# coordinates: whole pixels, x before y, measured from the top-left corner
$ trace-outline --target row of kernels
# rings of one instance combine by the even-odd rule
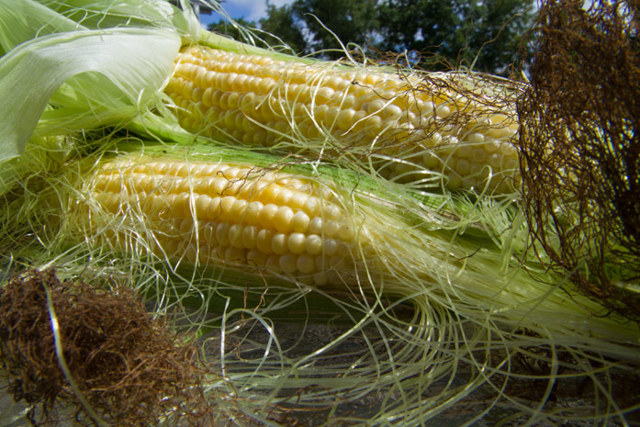
[[[232,99],[230,100],[224,99],[224,96],[238,97],[244,94],[263,95],[268,95],[276,86],[276,80],[270,77],[262,77],[239,75],[234,73],[228,74],[211,71],[201,71],[197,79],[182,75],[174,75],[166,88],[167,93],[173,97],[180,95],[194,102],[204,101],[205,106],[214,105],[220,105],[226,108],[235,108],[239,105],[239,101]],[[204,70],[202,67],[197,70]]]
[[[379,138],[398,125],[399,119],[403,118],[412,122],[402,127],[403,133],[395,132],[391,137],[404,140],[410,139],[419,139],[414,135],[413,128],[426,128],[430,121],[411,112],[405,114],[398,106],[391,104],[384,106],[368,115],[362,109],[332,107],[322,104],[313,109],[311,114],[304,106],[300,105],[290,111],[283,103],[267,103],[256,99],[255,95],[251,94],[251,100],[239,112],[227,112],[190,105],[185,107],[191,114],[181,116],[181,125],[187,129],[195,131],[211,125],[211,136],[220,136],[231,137],[246,144],[269,146],[274,144],[283,136],[295,131],[308,138],[319,138],[322,133],[321,129],[342,136],[347,132],[352,132],[354,137],[364,129],[371,138]],[[210,99],[212,93],[222,93],[206,89],[202,103],[206,105],[219,103],[222,110],[236,108],[242,97],[234,93],[224,93],[219,101],[214,97]],[[296,125],[292,127],[287,118],[292,115]],[[207,122],[201,119],[202,111],[207,111]],[[264,131],[256,123],[264,123]],[[307,118],[312,121],[306,123]]]
[[[349,95],[345,92],[342,96],[337,96],[337,92],[329,87],[315,87],[311,89],[313,93],[313,103],[318,105],[328,103],[335,106],[349,107],[352,106],[357,109],[361,109],[360,102],[356,102],[356,97]],[[369,113],[377,113],[381,114],[382,118],[396,120],[403,114],[401,108],[391,102],[394,98],[394,94],[388,94],[392,99],[385,104],[380,98],[372,103],[368,103],[365,109]],[[303,98],[308,98],[308,86],[295,85],[296,90],[290,90],[294,86],[286,84],[282,84],[278,86],[278,93],[293,93],[293,96],[297,98],[302,93],[304,94]],[[193,89],[190,84],[185,83],[181,92],[185,94],[191,93],[191,99],[196,102],[200,100],[201,92]],[[237,107],[237,102],[233,101],[229,102],[223,101],[223,108],[228,108],[232,109]],[[205,106],[216,104],[215,100],[210,100],[211,94],[207,94],[204,98],[204,102]],[[218,90],[222,91],[231,89],[227,81],[225,84],[220,86]],[[258,91],[264,94],[268,92],[269,87]],[[441,111],[448,111],[446,106],[442,106]],[[275,85],[275,81],[271,80],[269,85]],[[383,104],[378,107],[377,104]],[[233,76],[228,77],[233,79]]]
[[[449,176],[449,187],[454,189],[460,186],[471,187],[484,187],[487,183],[487,179],[492,178],[488,188],[494,189],[500,186],[502,192],[507,189],[502,182],[506,174],[512,176],[517,175],[518,159],[516,149],[511,143],[495,141],[491,143],[475,144],[461,143],[457,145],[445,145],[424,154],[422,158],[424,167],[434,170],[444,170]],[[491,147],[490,151],[486,147]]]
[[[266,228],[229,222],[219,222],[204,220],[196,221],[200,240],[205,244],[212,246],[231,246],[247,249],[256,249],[266,254],[275,254],[280,255],[290,252],[296,254],[308,253],[309,255],[344,256],[348,251],[348,245],[342,239],[324,238],[317,234],[307,234],[298,232],[288,233],[283,233]],[[171,236],[183,238],[187,238],[195,232],[193,220],[184,218],[172,218],[162,223],[162,227]]]
[[[244,263],[245,262],[253,267],[264,268],[273,272],[282,272],[290,274],[308,274],[336,269],[343,269],[348,263],[347,257],[333,256],[313,256],[305,253],[301,254],[286,253],[281,255],[272,254],[268,255],[256,250],[247,250],[244,256],[244,260],[236,260]]]
[[[132,191],[142,191],[149,192],[161,190],[176,192],[184,192],[193,191],[197,193],[215,196],[234,195],[241,197],[257,199],[266,203],[289,204],[292,208],[305,210],[309,214],[318,215],[323,207],[332,216],[339,215],[339,207],[324,200],[333,198],[331,193],[315,190],[313,185],[308,181],[286,175],[240,167],[202,163],[176,163],[164,168],[159,164],[149,164],[145,172],[133,172],[125,170],[110,171],[97,175],[94,181],[98,190],[118,192],[125,188]],[[162,171],[164,173],[154,173],[154,169]],[[186,174],[192,174],[188,179]]]
[[[483,115],[477,115],[474,117],[470,117],[464,127],[462,132],[467,135],[471,135],[476,134],[481,135],[490,140],[500,140],[504,141],[512,139],[518,133],[518,123],[512,118],[510,118],[503,114],[484,113]],[[467,137],[462,139],[468,139]]]
[[[125,210],[134,200],[149,218],[196,218],[200,220],[252,225],[286,234],[295,233],[316,233],[328,238],[352,239],[354,235],[353,226],[341,220],[342,212],[337,206],[329,203],[326,209],[321,209],[318,216],[311,217],[305,210],[295,210],[288,206],[280,206],[272,203],[264,204],[257,200],[250,201],[232,196],[213,196],[187,192],[163,194],[152,193],[148,194],[139,188],[135,188],[131,196],[117,192],[107,192],[97,191],[96,197],[107,211],[114,212]],[[317,200],[314,195],[310,200]]]
[[[226,260],[233,262],[245,264],[256,268],[265,269],[270,272],[275,273],[281,272],[294,275],[301,274],[305,275],[339,269],[344,269],[348,262],[344,257],[332,256],[334,257],[314,256],[306,254],[297,254],[288,253],[281,255],[272,254],[268,255],[256,250],[234,250],[235,259],[230,259],[229,250],[225,251]]]
[[[107,174],[97,174],[92,182],[94,186],[94,191],[128,194],[148,193],[157,192],[167,192],[179,190],[179,184],[184,181],[168,177],[162,180],[156,180],[146,174],[139,174],[123,175],[119,173],[109,173]]]
[[[172,176],[167,174],[163,175],[144,173],[130,173],[120,173],[98,174],[94,179],[96,190],[101,191],[120,192],[127,191],[131,193],[144,192],[148,193],[157,192],[169,193],[173,192],[177,193],[204,190],[208,193],[214,192],[221,195],[225,188],[230,185],[230,180],[223,178],[214,176],[206,178],[195,176],[191,179]]]
[[[204,219],[244,222],[265,227],[273,228],[281,232],[306,232],[310,229],[326,229],[325,233],[331,237],[338,235],[347,238],[350,233],[347,226],[340,222],[342,211],[338,206],[329,202],[320,203],[317,197],[309,196],[303,206],[297,209],[285,204],[266,203],[256,200],[249,201],[235,196],[210,196],[206,194],[194,194],[187,192],[169,194],[161,196],[152,194],[147,195],[150,203],[154,203],[154,211],[161,211],[158,207],[160,202],[164,208],[163,212],[168,209],[174,215],[182,217],[192,217],[194,208],[196,217]]]
[[[275,93],[285,99],[298,102],[307,103],[311,100],[311,93],[313,89],[307,85],[295,83],[282,83],[277,85],[275,89]]]
[[[273,69],[282,68],[284,63],[264,56],[250,55],[241,55],[214,50],[209,50],[205,53],[204,51],[196,49],[191,49],[176,58],[176,68],[187,65],[201,66],[207,69],[214,69],[223,72],[234,72],[240,74],[252,74],[261,69]]]
[[[435,104],[430,101],[415,100],[415,96],[400,95],[394,96],[391,92],[390,97],[391,101],[402,98],[403,102],[409,102],[410,106],[415,108],[418,112],[422,113],[425,109],[429,110],[433,109]],[[333,97],[335,90],[330,87],[316,87],[318,98],[321,102],[325,98],[329,99]],[[400,88],[409,88],[404,81],[388,78],[384,81],[384,85],[397,89]],[[437,113],[442,117],[447,117],[452,111],[450,106],[443,102],[437,106]],[[391,104],[391,106],[396,108],[391,108],[389,113],[386,113],[391,117],[397,117],[399,106]],[[330,77],[323,80],[326,80],[330,82],[341,78],[335,77]],[[343,88],[345,84],[340,84],[339,90]],[[342,99],[337,99],[337,103],[341,103]]]
[[[228,133],[234,131],[239,131],[242,137],[241,140],[246,140],[245,136],[251,138],[247,141],[252,141],[253,134],[261,130],[262,126],[257,124],[241,111],[229,111],[221,108],[211,107],[206,110],[206,122],[202,123],[210,127],[210,134],[217,135]]]
[[[254,230],[250,227],[241,228],[236,225],[223,223],[213,226],[209,224],[200,224],[199,244],[196,244],[195,236],[188,236],[188,224],[177,222],[157,237],[166,253],[178,258],[185,257],[193,262],[194,253],[200,253],[199,261],[222,261],[246,264],[255,267],[265,267],[269,270],[276,272],[280,271],[291,274],[309,274],[321,270],[327,270],[343,267],[351,257],[349,247],[344,243],[329,239],[324,247],[318,243],[319,236],[306,236],[308,244],[300,243],[301,237],[295,234],[288,236],[277,234],[272,237],[271,247],[265,250],[265,244],[250,241],[250,236]],[[312,250],[307,250],[308,245]]]
[[[157,183],[166,180],[173,180],[187,182],[191,179],[195,182],[199,180],[216,179],[214,180],[222,179],[228,181],[236,179],[240,180],[244,180],[253,172],[253,168],[239,165],[229,164],[218,162],[205,162],[193,161],[187,162],[175,161],[167,162],[160,160],[160,161],[144,163],[134,168],[118,168],[117,172],[109,172],[131,177],[134,182],[144,178],[149,179],[157,185]],[[272,175],[271,179],[275,179]]]
[[[242,94],[235,92],[227,92],[217,89],[207,88],[203,95],[202,106],[196,106],[206,115],[214,114],[218,116],[225,112],[232,110],[243,113],[244,115],[260,122],[265,122],[281,116],[283,112],[278,112],[271,103],[265,101],[265,97],[256,96],[253,92]],[[222,111],[215,112],[215,108]],[[209,113],[211,111],[216,113]]]

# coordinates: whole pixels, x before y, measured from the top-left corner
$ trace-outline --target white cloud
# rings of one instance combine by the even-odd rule
[[[266,17],[266,0],[229,0],[223,2],[221,6],[229,16],[236,19],[243,18],[248,21],[256,22],[261,18]],[[217,22],[224,18],[216,13],[211,14],[203,14],[200,18],[204,27],[213,22]],[[270,4],[279,7],[283,5],[292,3],[293,0],[270,0]]]
[[[229,13],[234,18],[244,17],[247,21],[256,21],[262,18],[266,17],[266,0],[231,0],[223,3],[222,5]],[[292,2],[292,0],[270,0],[270,3],[278,7]]]
[[[234,0],[223,4],[223,7],[227,7],[232,5],[232,8],[229,8],[229,12],[232,13],[232,17],[238,11],[244,12],[244,18],[250,21],[256,20],[265,16],[265,8],[266,8],[264,0]]]

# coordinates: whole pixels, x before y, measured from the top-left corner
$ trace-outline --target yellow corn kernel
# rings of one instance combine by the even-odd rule
[[[159,256],[165,256],[175,261],[180,260],[209,265],[224,265],[243,266],[268,272],[310,277],[323,272],[353,273],[354,265],[347,255],[358,245],[354,233],[344,231],[354,229],[353,218],[336,201],[334,195],[311,180],[298,178],[285,173],[271,172],[248,166],[199,162],[147,160],[140,164],[118,159],[105,162],[88,182],[86,190],[95,203],[89,204],[89,216],[100,222],[100,227],[125,223],[122,218],[143,219],[145,231],[153,234],[151,249]],[[128,249],[126,239],[120,238],[109,242],[123,250]],[[133,229],[129,237],[136,239],[141,234]],[[105,233],[105,237],[117,233]],[[346,248],[342,253],[337,248]]]
[[[431,77],[417,74],[393,74],[370,68],[329,68],[327,63],[308,64],[292,61],[281,61],[257,55],[242,55],[213,49],[191,47],[185,50],[176,58],[174,70],[166,91],[179,107],[176,112],[182,126],[191,131],[217,138],[234,138],[240,143],[271,146],[281,141],[295,142],[301,138],[308,140],[330,137],[338,144],[337,149],[348,147],[372,148],[374,154],[386,159],[373,165],[384,170],[382,174],[401,181],[415,181],[425,178],[425,170],[445,173],[447,186],[456,187],[458,181],[467,186],[508,191],[518,180],[518,154],[515,150],[501,150],[492,154],[499,159],[491,163],[487,160],[494,144],[511,146],[518,130],[513,106],[486,107],[493,102],[488,90],[479,89],[481,101],[462,93],[461,84],[447,84],[445,74],[438,75],[441,84],[431,82]],[[463,162],[457,162],[458,147],[470,146],[487,154],[469,157]],[[399,161],[389,166],[388,157],[395,157]]]

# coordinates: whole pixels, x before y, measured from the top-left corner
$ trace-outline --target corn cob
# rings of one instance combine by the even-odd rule
[[[110,243],[123,250],[132,243],[126,229],[118,230],[117,224],[124,218],[143,218],[144,229],[152,231],[151,248],[158,256],[207,265],[243,266],[271,274],[282,274],[300,278],[311,278],[313,283],[320,285],[340,275],[342,279],[353,274],[355,265],[352,256],[359,239],[354,218],[339,204],[331,191],[310,180],[246,165],[152,159],[131,161],[126,159],[107,161],[93,176],[83,191],[95,202],[88,212],[94,227],[101,227]]]
[[[498,95],[490,93],[488,87],[465,90],[459,82],[442,78],[429,80],[417,74],[400,75],[367,68],[336,67],[326,63],[306,64],[301,62],[283,61],[260,55],[245,55],[196,47],[186,49],[176,59],[172,76],[165,91],[173,100],[180,123],[186,130],[216,138],[232,139],[245,144],[271,147],[283,141],[310,140],[337,141],[334,148],[339,153],[346,148],[360,147],[363,159],[372,158],[375,167],[384,175],[403,181],[425,180],[424,170],[444,172],[448,188],[470,187],[481,188],[488,183],[490,188],[505,192],[517,185],[518,158],[516,150],[511,142],[518,131],[513,112],[508,105],[501,110],[488,106],[491,102],[498,103]]]

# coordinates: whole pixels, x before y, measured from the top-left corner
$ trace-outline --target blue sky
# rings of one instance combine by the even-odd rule
[[[232,18],[243,18],[249,21],[255,21],[266,16],[266,0],[227,0],[222,3],[222,6]],[[220,16],[216,14],[210,15],[202,15],[201,18],[202,23],[206,26],[209,22],[216,22],[220,20]],[[270,0],[270,4],[277,6],[290,3],[293,1],[291,0]]]

